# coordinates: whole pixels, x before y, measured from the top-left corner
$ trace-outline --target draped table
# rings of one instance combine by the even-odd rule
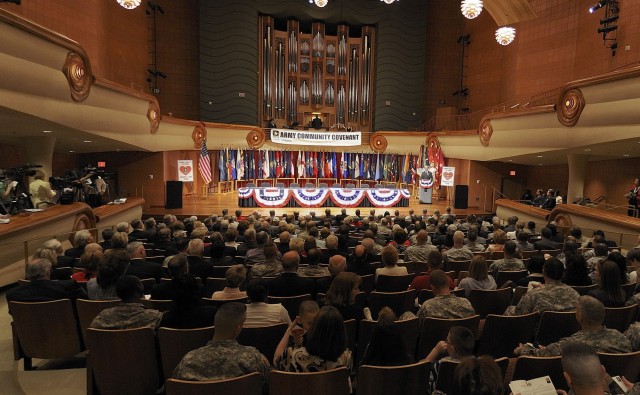
[[[271,187],[238,188],[238,207],[259,207],[270,208],[293,207],[311,208],[324,207],[342,207],[346,208],[359,207],[374,207],[378,208],[401,207],[409,207],[410,193],[408,189],[373,188],[293,188]]]

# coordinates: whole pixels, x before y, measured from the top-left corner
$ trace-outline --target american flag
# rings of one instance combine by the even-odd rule
[[[206,140],[203,139],[201,147],[200,158],[199,156],[198,167],[201,176],[206,184],[210,183],[212,179],[211,164],[209,155],[206,144]]]

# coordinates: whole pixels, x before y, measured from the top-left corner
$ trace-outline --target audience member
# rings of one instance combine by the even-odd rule
[[[156,310],[145,308],[141,301],[144,294],[144,288],[139,278],[129,275],[124,275],[118,279],[116,287],[118,297],[123,303],[117,306],[103,310],[95,317],[89,328],[114,330],[119,329],[127,329],[147,327],[155,329],[158,327],[162,318],[162,313]]]
[[[514,241],[509,240],[505,242],[503,248],[504,254],[504,258],[494,261],[488,269],[493,273],[494,277],[500,271],[511,271],[526,270],[525,266],[521,259],[516,258],[517,247]]]
[[[526,286],[528,287],[531,282],[537,285],[544,284],[544,280],[543,269],[545,261],[544,257],[541,255],[533,255],[529,260],[527,269],[529,274],[527,277],[521,279],[517,281],[517,286]]]
[[[496,289],[496,283],[493,277],[488,274],[488,270],[486,260],[483,256],[475,256],[471,261],[469,268],[469,276],[461,280],[458,286],[465,290],[465,294],[468,298],[471,290],[477,289],[484,290],[492,290]]]
[[[245,280],[247,272],[243,265],[239,264],[230,267],[225,273],[226,285],[223,290],[214,292],[211,297],[214,300],[220,300],[239,299],[247,297],[247,292],[239,290],[241,285]]]
[[[324,277],[331,276],[326,266],[319,266],[320,260],[320,250],[317,248],[311,248],[306,252],[307,258],[307,266],[303,266],[299,267],[298,272],[299,275],[305,277]]]
[[[315,296],[315,282],[311,279],[301,277],[297,274],[300,258],[296,251],[290,251],[283,255],[283,260],[282,264],[283,268],[283,272],[277,277],[269,282],[268,289],[271,296],[294,296],[308,294]]]
[[[60,280],[54,281],[50,279],[51,268],[52,266],[49,260],[41,258],[30,260],[25,266],[25,279],[30,282],[7,291],[6,296],[7,301],[28,302],[39,302],[63,299],[69,299],[74,300],[78,298],[86,298],[86,293],[78,284],[75,280]]]
[[[186,275],[189,271],[187,256],[181,253],[170,258],[167,267],[167,271],[171,279],[176,277]],[[174,291],[171,282],[164,282],[162,281],[154,285],[151,290],[151,299],[158,300],[171,300],[175,299]]]
[[[154,278],[158,283],[163,274],[161,264],[154,262],[146,261],[146,255],[144,246],[140,241],[135,241],[128,244],[126,251],[130,258],[129,266],[126,271],[126,275],[133,275],[141,279]]]
[[[495,361],[490,356],[482,356],[478,358],[470,357],[466,358],[458,365],[454,371],[454,380],[452,384],[452,391],[450,395],[502,395],[504,390],[502,373]]]
[[[417,315],[421,322],[427,317],[442,318],[463,318],[470,317],[476,313],[468,299],[458,297],[450,292],[448,277],[442,270],[436,270],[431,273],[429,278],[435,297],[424,302],[420,308]]]
[[[97,277],[90,279],[87,283],[87,291],[89,299],[96,300],[115,300],[119,299],[116,286],[119,278],[124,274],[129,263],[129,257],[124,250],[110,249],[104,255],[104,260],[99,264]]]
[[[397,249],[391,246],[386,246],[388,247],[384,247],[381,253],[382,262],[384,265],[384,267],[376,269],[375,274],[376,282],[379,275],[385,275],[389,276],[398,275],[407,275],[408,273],[407,268],[403,266],[398,266],[397,263],[399,259],[399,255]]]
[[[281,262],[278,261],[278,253],[276,245],[271,242],[265,245],[263,249],[264,258],[265,258],[264,262],[254,264],[251,268],[250,275],[251,279],[254,279],[266,277],[275,277],[282,273],[283,269]]]
[[[282,323],[291,324],[291,320],[287,311],[282,304],[266,304],[268,295],[267,289],[264,284],[258,283],[254,283],[247,286],[247,294],[251,303],[247,305],[246,318],[244,326],[248,328],[262,327]]]
[[[465,261],[473,259],[473,252],[464,245],[464,233],[461,231],[455,231],[453,237],[453,245],[449,250],[444,251],[443,255],[445,262],[452,261]]]
[[[79,263],[79,267],[85,268],[83,271],[79,271],[73,274],[70,278],[78,282],[86,282],[93,278],[97,277],[98,272],[98,268],[104,257],[102,251],[92,251],[94,252],[85,251],[81,257]]]
[[[422,273],[413,279],[408,289],[415,289],[418,293],[424,289],[431,290],[432,288],[430,281],[430,276],[433,271],[442,269],[443,258],[442,254],[438,251],[431,251],[427,257],[427,263],[428,271]],[[449,289],[453,290],[455,287],[454,281],[447,276],[449,284]]]
[[[74,238],[74,247],[66,250],[64,255],[74,258],[80,258],[83,252],[86,245],[94,242],[92,233],[88,230],[80,230],[75,233]]]
[[[196,278],[192,275],[188,273],[183,275],[172,278],[171,285],[175,306],[164,313],[161,323],[161,326],[170,328],[185,329],[207,327],[214,325],[214,318],[217,309],[213,306],[204,306],[202,303],[201,292],[201,288]]]
[[[361,276],[375,274],[376,265],[372,265],[373,259],[374,257],[367,253],[365,248],[363,245],[359,245],[354,248],[353,253],[349,256],[349,260],[347,266],[347,271],[355,273]]]
[[[605,394],[606,382],[606,373],[605,369],[601,364],[597,354],[593,348],[585,343],[576,342],[568,344],[563,348],[562,357],[563,374],[572,394],[577,395]],[[567,394],[563,390],[560,394]]]
[[[586,262],[583,256],[579,254],[568,254],[566,257],[566,268],[562,282],[571,286],[584,286],[591,285],[592,281],[589,275]]]
[[[360,277],[354,273],[348,272],[344,272],[337,275],[330,287],[326,295],[325,304],[334,307],[339,310],[344,320],[354,319],[358,322],[364,318],[363,306],[356,303],[355,298],[358,292],[361,281]]]
[[[255,348],[238,344],[236,340],[242,329],[246,316],[246,305],[235,302],[229,302],[220,307],[215,317],[215,333],[213,339],[205,346],[189,352],[183,358],[174,371],[173,378],[191,381],[224,380],[256,372],[260,373],[263,379],[263,383],[267,383],[268,375],[271,369],[270,365],[266,358]]]
[[[326,293],[330,287],[333,281],[338,274],[346,271],[346,260],[344,256],[340,255],[335,255],[330,258],[328,269],[331,277],[324,277],[316,279],[316,291],[319,293]]]
[[[588,295],[592,296],[604,304],[605,307],[623,307],[627,298],[625,293],[621,285],[621,278],[618,266],[615,262],[607,260],[596,265],[595,277],[598,284],[598,289],[589,291]]]
[[[187,257],[189,265],[189,273],[190,273],[204,281],[209,277],[213,277],[213,267],[209,261],[203,258],[204,243],[201,239],[197,238],[191,240],[188,245],[187,252]]]
[[[371,339],[365,350],[362,360],[362,365],[385,366],[397,366],[406,365],[414,363],[413,357],[407,352],[405,342],[400,333],[396,323],[397,317],[391,308],[387,307],[383,307],[379,312],[377,324],[371,336]]]

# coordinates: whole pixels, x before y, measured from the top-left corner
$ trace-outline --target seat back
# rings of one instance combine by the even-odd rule
[[[436,382],[435,389],[440,391],[446,394],[451,393],[453,387],[454,377],[454,372],[455,368],[459,365],[459,362],[444,359],[440,361],[440,365],[437,376]]]
[[[188,381],[173,379],[168,379],[165,384],[166,395],[180,395],[184,394],[197,395],[226,394],[262,395],[262,389],[263,381],[260,373],[255,372],[242,376],[230,379],[211,381]]]
[[[154,394],[160,385],[156,351],[155,334],[153,328],[141,328],[118,330],[104,330],[89,328],[87,332],[87,340],[89,351],[87,358],[87,381],[88,393],[113,394]]]
[[[625,376],[630,382],[634,383],[640,380],[640,351],[618,354],[606,353],[598,353],[599,358],[601,363],[605,368],[607,372],[610,376]]]
[[[414,303],[415,295],[415,290],[408,290],[401,292],[381,292],[375,291],[370,293],[368,297],[369,306],[371,310],[373,318],[377,320],[378,313],[383,307],[387,306],[391,308],[398,317],[407,311],[415,311]]]
[[[278,344],[284,335],[288,327],[286,323],[282,323],[268,326],[253,328],[243,328],[237,339],[238,343],[247,346],[251,346],[256,348],[266,357],[268,361],[272,361]]]
[[[490,355],[495,358],[508,357],[513,357],[513,350],[521,343],[532,342],[535,331],[535,326],[539,317],[538,313],[534,312],[526,315],[516,316],[508,316],[489,314],[486,318],[482,333],[477,346],[477,355]]]
[[[210,306],[219,307],[226,303],[233,302],[237,302],[246,304],[249,298],[245,297],[244,298],[232,299],[228,299],[214,300],[210,298],[202,298],[202,303],[206,306]]]
[[[207,297],[211,297],[214,292],[219,291],[223,291],[226,286],[226,278],[219,278],[209,277],[206,279],[206,283],[205,294]]]
[[[417,317],[411,319],[395,321],[397,331],[404,342],[406,349],[408,355],[415,359],[415,353],[418,341],[419,321]],[[358,333],[358,345],[356,359],[354,366],[359,366],[364,356],[366,349],[370,342],[374,330],[377,325],[377,321],[361,320]]]
[[[368,275],[360,276],[362,281],[360,285],[360,290],[368,294],[374,290],[375,288],[375,276],[374,274],[370,274]]]
[[[303,295],[299,295],[287,297],[282,297],[268,296],[268,304],[275,304],[279,303],[283,305],[289,314],[290,318],[293,320],[298,314],[300,305],[305,301],[312,300],[311,294],[305,294]]]
[[[489,314],[494,314],[499,315],[504,313],[507,307],[511,304],[512,294],[511,288],[502,288],[504,289],[490,290],[471,290],[468,298],[477,313],[484,319]]]
[[[418,353],[417,357],[421,359],[426,357],[436,344],[440,341],[446,339],[450,328],[453,326],[462,326],[471,330],[476,335],[478,331],[478,327],[480,322],[480,315],[475,315],[470,317],[457,319],[445,319],[428,317],[424,320],[418,346]]]
[[[549,375],[556,389],[562,389],[566,391],[569,389],[563,374],[563,370],[560,356],[552,357],[519,356],[516,360],[512,378],[512,381],[519,380],[528,380]]]
[[[496,283],[498,287],[502,287],[508,280],[516,284],[519,280],[528,276],[528,272],[525,268],[525,270],[509,271],[498,271],[496,278]]]
[[[468,271],[470,266],[471,260],[450,260],[446,262],[446,270],[449,271],[455,271],[455,273],[456,279],[459,274],[460,271]]]
[[[520,286],[519,286],[514,289],[514,291],[511,304],[515,306],[515,304],[516,306],[524,294],[528,291],[528,287]]]
[[[162,366],[165,378],[171,377],[175,368],[185,355],[190,351],[203,346],[212,339],[215,332],[214,327],[210,327],[191,329],[177,329],[162,327],[158,329],[158,340]]]
[[[161,312],[169,311],[175,307],[175,302],[172,300],[150,299],[141,299],[141,303],[148,309],[152,309],[157,310]]]
[[[226,274],[227,270],[232,266],[213,266],[212,273],[212,277],[217,278],[226,278]],[[242,262],[239,263],[244,263],[244,258]]]
[[[604,326],[610,329],[615,329],[621,332],[625,332],[628,328],[630,324],[634,321],[637,315],[638,309],[638,304],[634,305],[616,308],[605,308]]]
[[[305,395],[324,395],[328,394],[335,395],[350,395],[349,370],[345,367],[326,371],[303,373],[295,373],[272,370],[269,375],[269,394],[294,394],[303,391]]]
[[[584,296],[582,295],[587,295],[590,291],[595,290],[599,287],[596,283],[591,285],[581,286],[571,286],[571,288],[572,288],[580,294],[578,295]]]
[[[121,300],[95,300],[77,299],[75,302],[79,323],[83,338],[86,344],[86,331],[95,317],[104,309],[114,307],[121,304]]]
[[[570,336],[581,329],[576,319],[575,312],[564,312],[546,311],[542,313],[539,326],[535,338],[536,344],[545,346],[552,343],[556,342],[562,338]]]
[[[418,295],[418,303],[421,305],[427,300],[434,298],[435,296],[432,290],[428,289],[422,289]],[[457,288],[453,290],[450,292],[458,297],[465,297],[465,290],[462,288]]]
[[[353,358],[356,354],[356,347],[357,327],[357,323],[355,319],[344,320],[344,326],[347,337],[347,348],[352,351]]]
[[[13,318],[13,327],[19,343],[19,350],[13,350],[17,360],[20,356],[25,357],[25,369],[31,369],[31,358],[52,359],[71,357],[79,353],[83,350],[81,339],[71,300],[66,299],[52,301],[40,302],[20,302],[12,301],[8,302],[9,311]]]
[[[363,365],[358,370],[358,395],[427,395],[429,388],[425,384],[425,378],[428,377],[431,367],[431,363],[422,361],[414,364],[399,366],[379,366]]]
[[[375,289],[380,292],[399,292],[407,290],[414,276],[413,274],[408,274],[406,275],[380,275],[378,276]]]

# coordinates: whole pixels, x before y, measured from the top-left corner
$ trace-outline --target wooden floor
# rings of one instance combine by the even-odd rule
[[[183,205],[182,209],[166,209],[163,207],[152,207],[144,210],[144,216],[154,216],[156,218],[168,213],[173,214],[181,218],[182,217],[195,215],[202,218],[214,214],[219,215],[223,209],[228,208],[231,215],[238,207],[238,200],[236,191],[222,194],[214,194],[210,195],[206,198],[200,197],[183,197]],[[407,215],[410,209],[414,210],[416,214],[421,214],[424,209],[427,209],[429,214],[438,209],[443,214],[448,206],[453,207],[453,202],[442,200],[429,204],[420,204],[418,200],[412,196],[409,207],[390,208],[386,209],[380,208],[376,208],[376,214],[383,214],[386,210],[393,215],[394,211],[398,209],[401,215]],[[325,208],[299,208],[285,207],[275,209],[277,215],[292,213],[297,210],[301,215],[305,215],[312,211],[320,214],[324,212]],[[467,209],[455,209],[451,211],[460,217],[468,214],[483,215],[488,215],[492,214],[475,207],[471,207]],[[243,207],[243,214],[251,213],[255,210],[262,214],[267,215],[270,209],[257,207],[258,208]],[[371,208],[367,207],[361,207],[361,215],[368,214]],[[334,215],[340,212],[340,208],[332,206],[331,210]],[[346,213],[351,214],[355,213],[356,208],[348,208]]]

